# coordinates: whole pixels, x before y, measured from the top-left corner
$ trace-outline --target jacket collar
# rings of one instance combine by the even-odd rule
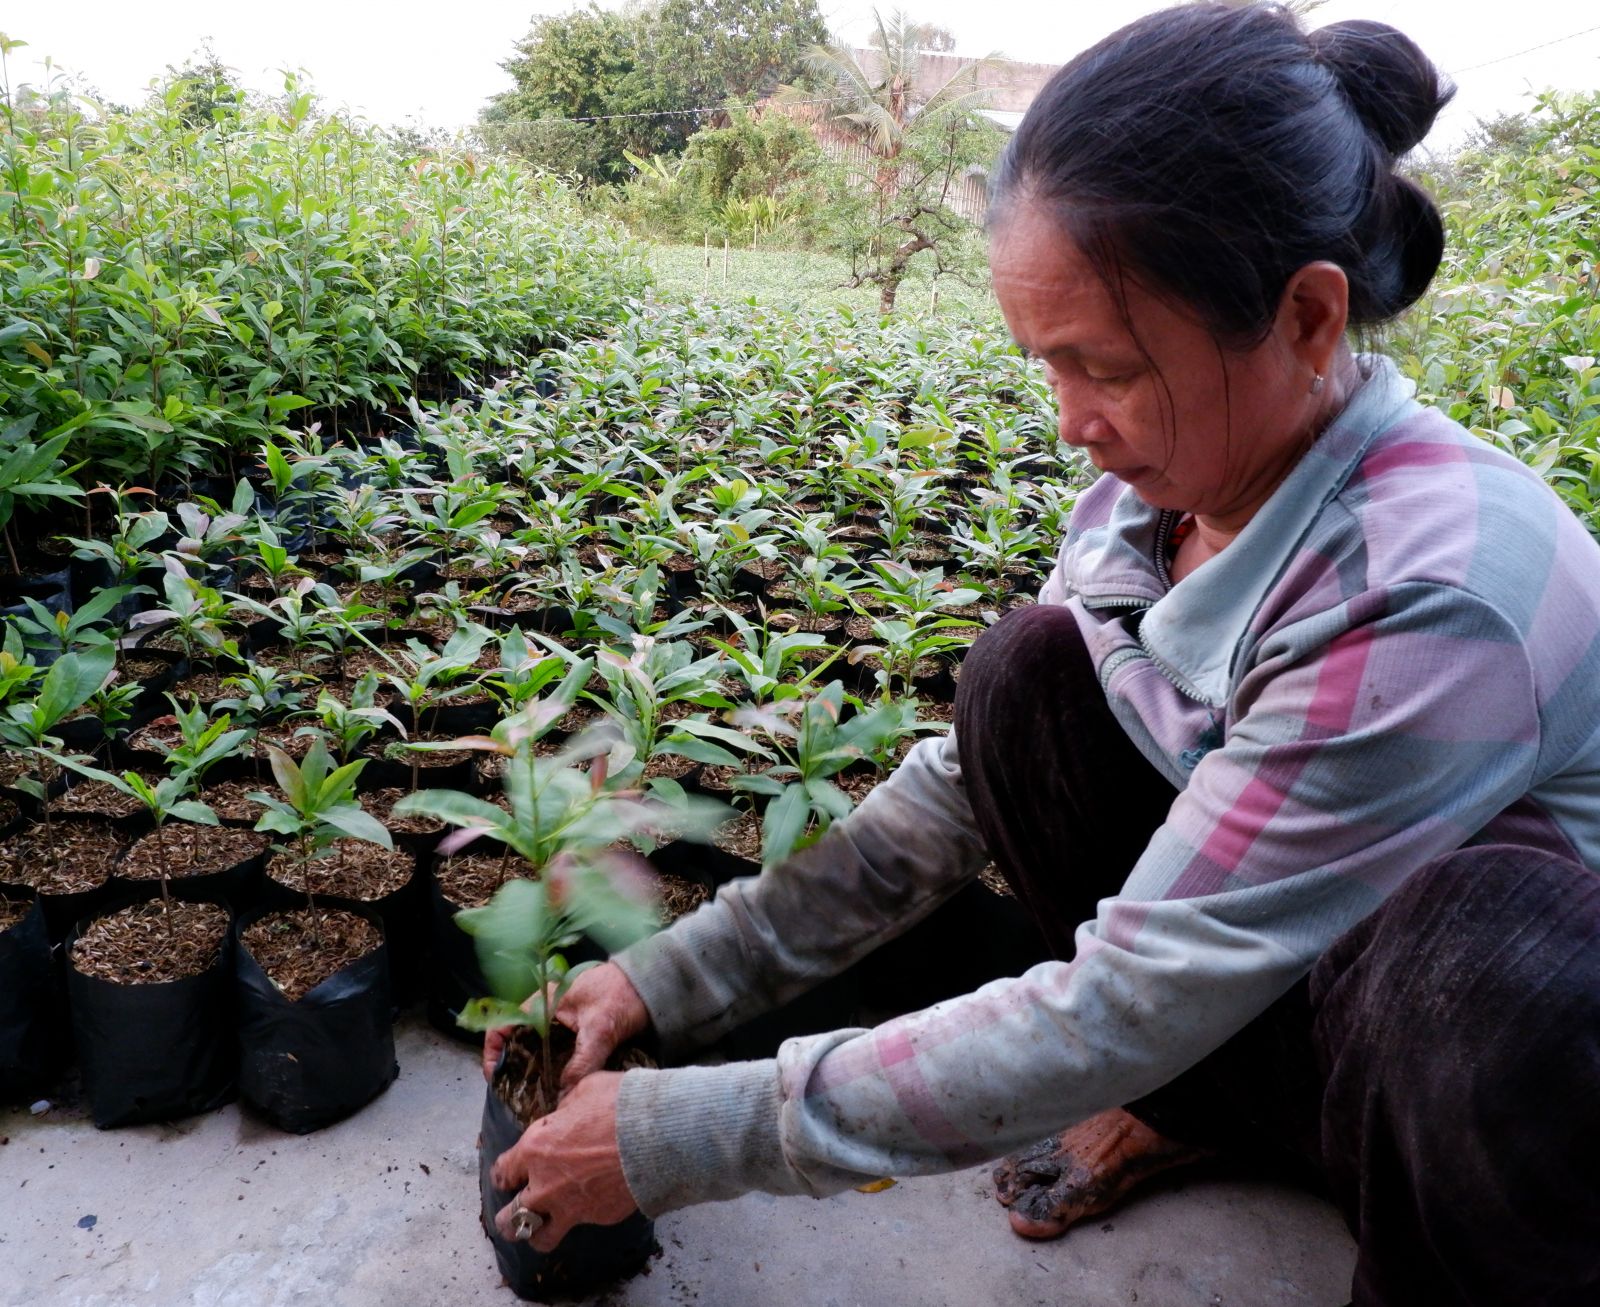
[[[1391,361],[1380,356],[1361,356],[1368,375],[1342,411],[1225,551],[1166,591],[1154,567],[1155,538],[1161,514],[1128,489],[1120,495],[1093,559],[1080,559],[1080,575],[1094,575],[1094,582],[1075,587],[1089,604],[1136,600],[1152,602],[1140,628],[1140,642],[1182,690],[1214,708],[1224,706],[1231,690],[1234,660],[1257,608],[1295,554],[1320,513],[1341,490],[1376,436],[1421,408],[1413,401],[1414,385],[1400,376]]]

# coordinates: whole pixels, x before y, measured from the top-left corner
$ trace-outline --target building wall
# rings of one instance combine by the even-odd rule
[[[1008,112],[1025,112],[1044,85],[1061,65],[1043,64],[997,59],[979,71],[977,84],[990,93],[985,107]],[[915,89],[918,99],[925,99],[962,69],[978,61],[968,56],[923,52],[919,59]],[[865,70],[876,71],[882,53],[874,48],[852,50],[852,54]]]

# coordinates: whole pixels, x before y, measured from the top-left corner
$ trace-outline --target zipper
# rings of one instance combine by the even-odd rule
[[[1155,537],[1154,564],[1157,576],[1164,590],[1169,591],[1173,588],[1167,560],[1167,553],[1171,533],[1180,517],[1176,510],[1162,510],[1157,522]]]
[[[1131,660],[1142,657],[1148,659],[1168,682],[1185,696],[1209,707],[1215,706],[1153,652],[1148,643],[1141,623],[1135,635],[1139,647],[1122,649],[1107,657],[1101,666],[1099,678],[1102,689],[1108,689],[1112,675]],[[1156,524],[1154,564],[1158,579],[1166,592],[1171,590],[1172,582],[1166,558],[1171,532],[1182,515],[1175,510],[1162,510]],[[1119,609],[1131,611],[1150,609],[1154,604],[1149,598],[1132,596],[1109,596],[1090,603],[1085,599],[1085,606],[1097,611]]]
[[[1142,625],[1136,634],[1141,652],[1149,658],[1159,672],[1177,689],[1186,696],[1208,707],[1216,707],[1194,687],[1165,664],[1166,663],[1149,648]]]

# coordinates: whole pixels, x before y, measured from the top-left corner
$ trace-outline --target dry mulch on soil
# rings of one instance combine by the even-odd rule
[[[733,777],[747,774],[743,768],[733,766],[708,764],[703,766],[696,782],[697,788],[705,792],[722,796],[728,796],[734,792],[731,782]]]
[[[530,863],[515,855],[505,859],[499,853],[456,856],[435,864],[434,877],[446,902],[459,909],[485,906],[504,881],[517,878],[536,880],[538,876]]]
[[[251,755],[257,762],[263,776],[270,776],[270,756],[267,751],[268,746],[276,747],[296,761],[302,761],[313,746],[316,736],[299,734],[300,724],[282,723],[262,728],[250,746]]]
[[[52,799],[52,811],[63,814],[84,815],[111,818],[123,818],[132,816],[145,810],[145,805],[137,796],[127,794],[104,782],[77,778],[60,796]],[[153,782],[155,778],[146,777]]]
[[[546,1102],[540,1084],[539,1068],[542,1053],[540,1037],[530,1026],[519,1030],[508,1039],[502,1066],[493,1079],[494,1092],[524,1127],[548,1113],[555,1105]],[[636,1048],[625,1048],[614,1053],[606,1065],[606,1070],[655,1069],[658,1065],[649,1055]],[[566,1065],[575,1049],[575,1035],[558,1021],[551,1024],[551,1041],[554,1060],[558,1069]]]
[[[698,764],[693,759],[674,753],[662,753],[652,757],[647,761],[641,774],[644,780],[661,778],[678,780],[692,772]]]
[[[338,971],[377,949],[383,941],[379,929],[362,916],[351,912],[318,909],[314,914],[306,910],[268,914],[241,932],[243,944],[288,1001],[295,1002]]]
[[[863,799],[879,784],[887,779],[887,774],[879,771],[854,773],[841,773],[829,778],[859,806]]]
[[[171,670],[173,664],[165,660],[153,657],[139,657],[135,655],[130,655],[123,658],[120,668],[120,678],[123,683],[134,683],[146,681],[160,676]]]
[[[374,902],[404,887],[414,875],[415,864],[411,853],[401,850],[391,851],[370,842],[345,838],[335,841],[330,851],[310,864],[309,886],[312,896],[331,896],[359,902]],[[279,853],[270,860],[266,871],[272,880],[290,889],[305,893],[307,886],[307,868],[289,855]]]
[[[772,613],[769,619],[769,626],[775,630],[827,635],[843,631],[844,620],[835,615],[815,615],[796,610],[780,610]]]
[[[664,924],[670,924],[691,913],[712,897],[712,891],[704,884],[668,873],[656,872],[660,912]]]
[[[438,751],[398,752],[391,760],[409,768],[415,760],[424,778],[431,771],[456,765],[474,756],[471,750],[442,750]],[[385,758],[389,744],[381,740],[368,743],[363,748],[360,756],[377,760]],[[458,737],[423,734],[411,737],[414,742],[440,742]]]
[[[128,843],[109,828],[98,824],[54,822],[48,835],[42,825],[33,826],[0,844],[0,881],[29,886],[41,892],[53,894],[80,893],[103,886]]]
[[[212,904],[195,904],[173,901],[167,909],[159,899],[129,907],[93,921],[73,945],[71,963],[79,973],[119,984],[159,983],[189,978],[203,973],[216,959],[228,932],[229,920],[226,910]]]
[[[394,834],[417,836],[425,836],[440,833],[445,825],[436,818],[420,815],[396,816],[391,809],[411,792],[403,787],[392,787],[374,791],[362,797],[362,806]]]
[[[193,672],[174,685],[171,692],[176,700],[187,705],[197,704],[212,704],[221,699],[235,696],[235,688],[225,686],[223,682],[233,676],[240,674],[238,670],[208,671]]]
[[[993,892],[1004,897],[1015,897],[1011,887],[995,864],[991,863],[985,866],[979,876],[980,882]]]
[[[26,917],[32,906],[31,901],[23,900],[0,899],[0,933],[18,924]]]
[[[263,853],[268,845],[268,839],[254,832],[229,827],[197,825],[185,822],[170,822],[133,843],[116,869],[119,875],[130,880],[159,880],[163,874],[178,879],[224,871]]]
[[[17,780],[34,770],[36,764],[53,772],[54,764],[41,764],[39,760],[19,750],[15,752],[0,752],[0,785],[14,785]]]
[[[220,781],[207,787],[199,794],[199,800],[212,808],[221,820],[255,823],[266,810],[264,805],[247,797],[251,793],[264,792],[281,799],[283,794],[274,786],[255,780]]]
[[[712,832],[712,843],[724,852],[758,863],[761,861],[761,818],[755,811],[748,811],[721,824]]]

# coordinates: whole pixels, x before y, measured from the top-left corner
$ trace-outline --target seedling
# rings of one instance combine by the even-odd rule
[[[766,706],[747,706],[734,711],[733,722],[762,739],[780,762],[754,775],[735,775],[731,783],[735,789],[770,796],[762,824],[763,861],[769,867],[820,836],[833,821],[844,818],[852,809],[853,801],[830,779],[852,763],[880,756],[914,729],[914,707],[911,703],[881,704],[842,721],[845,691],[837,680],[810,697],[792,699]]]
[[[318,911],[312,888],[311,864],[341,836],[370,842],[392,851],[393,843],[388,831],[375,817],[364,811],[354,797],[356,782],[366,763],[363,759],[332,768],[324,740],[316,738],[302,763],[297,764],[284,750],[268,745],[267,753],[282,797],[256,790],[247,797],[267,808],[254,829],[286,836],[286,844],[273,846],[291,858],[301,872],[316,939]]]
[[[61,741],[50,732],[80,708],[114,675],[114,655],[110,646],[101,646],[78,653],[68,653],[57,659],[45,674],[34,697],[6,703],[0,718],[0,742],[48,762],[58,763]],[[38,800],[47,837],[51,839],[48,785],[40,775],[24,774],[14,782],[16,788]]]
[[[803,655],[808,651],[825,648],[824,638],[816,633],[774,631],[766,626],[753,624],[738,614],[730,614],[736,633],[728,640],[712,637],[711,642],[726,658],[729,672],[744,684],[751,700],[758,704],[800,696],[845,650],[833,647],[826,657],[813,662],[803,674],[797,674],[804,664]]]
[[[447,855],[485,836],[527,860],[540,877],[537,882],[506,881],[487,907],[458,913],[456,920],[477,939],[479,956],[493,995],[467,1004],[457,1019],[464,1028],[481,1031],[510,1024],[532,1026],[542,1043],[541,1082],[548,1103],[556,1102],[557,1073],[550,1045],[550,1021],[562,994],[582,968],[569,968],[563,952],[587,932],[607,949],[621,948],[652,928],[654,916],[642,894],[629,894],[617,882],[621,861],[608,849],[620,841],[646,838],[667,830],[681,838],[704,838],[721,814],[720,805],[687,799],[668,805],[607,783],[609,758],[596,743],[580,740],[554,757],[539,757],[533,746],[561,712],[560,703],[539,703],[499,724],[490,736],[453,741],[455,747],[483,749],[504,757],[503,787],[509,809],[454,791],[427,791],[402,798],[395,813],[431,816],[457,828],[440,846]]]
[[[874,676],[882,697],[886,702],[896,695],[910,697],[915,693],[913,684],[917,668],[923,661],[968,645],[973,627],[953,618],[935,618],[908,614],[902,619],[876,619],[869,626],[878,643],[858,645],[850,651],[849,662],[855,664],[870,655],[876,655],[881,662]]]
[[[693,647],[684,643],[661,643],[649,637],[635,637],[628,657],[606,648],[596,652],[596,669],[606,683],[606,693],[588,695],[617,727],[630,757],[616,759],[626,775],[633,776],[658,755],[673,754],[716,766],[738,766],[741,753],[762,751],[754,741],[739,732],[694,715],[669,721],[664,712],[670,705],[685,703],[706,709],[732,709],[721,687],[721,659],[716,654],[696,659]],[[676,782],[657,777],[647,782],[648,788],[677,790]]]
[[[241,731],[227,731],[226,717],[220,720],[221,729],[209,728],[202,734],[207,743],[197,751],[179,747],[168,754],[168,775],[153,785],[137,771],[107,772],[69,757],[52,755],[58,763],[142,802],[152,818],[160,860],[160,890],[165,921],[171,912],[170,867],[163,826],[172,816],[195,824],[215,826],[220,823],[212,807],[192,798],[208,768],[237,749],[249,733]]]
[[[368,670],[353,684],[348,705],[324,691],[319,695],[315,710],[321,726],[321,733],[333,744],[340,764],[346,763],[366,741],[388,726],[403,736],[407,733],[400,721],[375,701],[380,681],[375,671]],[[303,735],[319,733],[315,727],[303,727],[296,734]]]

